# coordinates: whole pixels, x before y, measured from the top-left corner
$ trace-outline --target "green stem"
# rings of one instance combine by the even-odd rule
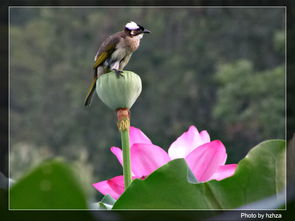
[[[123,168],[124,184],[126,190],[131,183],[132,181],[131,167],[130,154],[129,131],[129,130],[120,130],[121,136],[121,140],[123,152]]]
[[[118,118],[117,125],[121,135],[121,141],[123,153],[123,167],[124,185],[125,189],[127,189],[130,184],[131,184],[132,180],[131,168],[130,153],[129,130],[130,128],[130,113],[128,108],[121,108],[116,110],[117,114],[117,120]]]

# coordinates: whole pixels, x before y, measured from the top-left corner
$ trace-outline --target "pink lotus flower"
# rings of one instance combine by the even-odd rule
[[[211,141],[208,133],[204,130],[199,133],[195,126],[190,126],[190,128],[174,141],[170,146],[168,150],[168,153],[158,146],[154,145],[148,137],[139,129],[134,127],[130,127],[131,166],[133,179],[144,179],[155,170],[172,160],[178,158],[184,158],[193,173],[199,182],[205,182],[214,179],[218,181],[233,175],[238,164],[225,164],[227,156],[225,148],[221,141],[217,140]],[[124,191],[124,180],[123,176],[117,176],[113,178],[93,184],[96,189],[104,195],[108,194],[117,200]],[[116,147],[111,147],[111,151],[117,158],[122,165],[123,161],[121,148]]]

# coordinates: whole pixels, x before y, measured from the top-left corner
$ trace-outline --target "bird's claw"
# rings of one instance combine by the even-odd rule
[[[123,71],[115,69],[112,70],[115,71],[117,78],[125,76],[121,73],[123,73]]]

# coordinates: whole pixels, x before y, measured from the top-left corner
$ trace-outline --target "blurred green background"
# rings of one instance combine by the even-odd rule
[[[140,48],[135,52],[126,68],[139,74],[143,82],[143,92],[132,109],[132,125],[142,129],[153,142],[167,150],[170,144],[191,125],[195,125],[199,130],[208,130],[212,140],[219,139],[226,145],[228,156],[227,163],[237,163],[253,146],[266,139],[275,138],[285,138],[285,8],[167,8],[117,7],[103,8],[87,7],[81,8],[31,7],[11,7],[10,12],[10,176],[16,180],[33,167],[46,159],[58,156],[66,159],[77,173],[88,194],[94,198],[94,194],[98,194],[90,184],[122,174],[122,168],[110,151],[110,146],[120,146],[119,134],[116,127],[116,116],[95,96],[89,109],[83,106],[84,99],[91,81],[93,58],[101,42],[109,35],[122,29],[126,23],[132,20],[153,32],[142,39]]]

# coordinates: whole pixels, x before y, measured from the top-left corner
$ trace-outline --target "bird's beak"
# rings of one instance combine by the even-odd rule
[[[145,29],[144,28],[143,33],[150,33],[152,32],[147,29]]]

